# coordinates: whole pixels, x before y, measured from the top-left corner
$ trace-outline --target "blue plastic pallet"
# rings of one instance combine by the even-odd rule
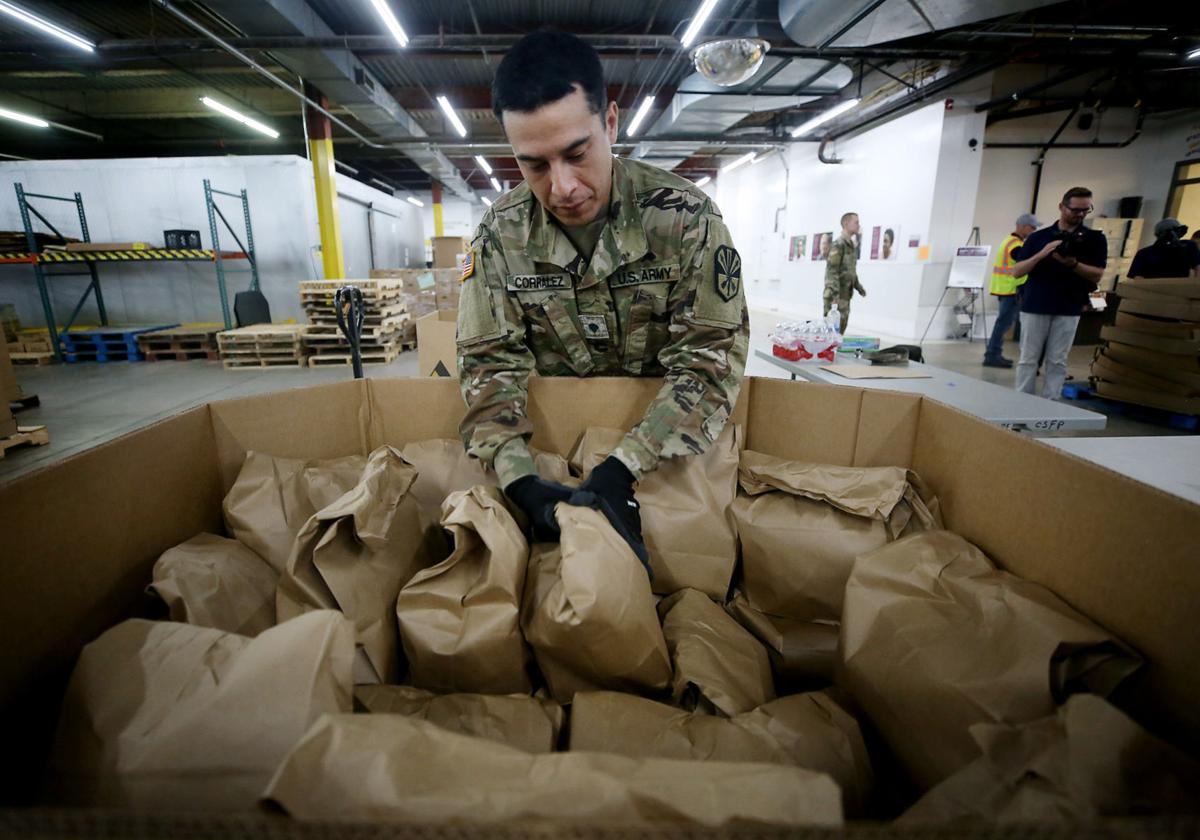
[[[137,343],[136,336],[143,333],[174,327],[179,324],[165,324],[163,325],[141,325],[127,328],[109,326],[92,330],[75,330],[61,335],[65,361],[69,363],[88,362],[143,361],[144,357]]]
[[[1062,390],[1062,398],[1074,400],[1087,400],[1098,404],[1107,412],[1119,414],[1141,421],[1186,431],[1200,431],[1200,417],[1112,399],[1099,395],[1091,385],[1079,383],[1065,383]]]

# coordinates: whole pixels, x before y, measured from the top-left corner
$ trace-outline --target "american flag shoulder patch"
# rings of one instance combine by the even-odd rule
[[[460,282],[464,282],[473,275],[474,269],[474,260],[473,249],[468,249],[466,253],[462,267]]]

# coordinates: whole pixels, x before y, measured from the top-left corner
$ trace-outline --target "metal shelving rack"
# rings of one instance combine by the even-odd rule
[[[63,361],[60,335],[73,325],[90,295],[94,295],[101,326],[109,324],[97,265],[102,262],[183,261],[212,261],[215,266],[225,328],[232,328],[226,280],[227,274],[248,272],[251,276],[250,290],[259,290],[259,279],[246,189],[236,194],[213,189],[206,178],[204,184],[206,207],[213,244],[213,249],[158,249],[106,251],[38,251],[32,218],[36,217],[56,236],[66,238],[28,199],[35,199],[73,203],[76,209],[82,242],[91,242],[82,196],[78,191],[71,197],[26,192],[22,183],[14,183],[28,251],[0,253],[0,264],[32,264],[53,349],[57,360]],[[49,289],[49,277],[88,276],[89,281],[63,328],[59,330]],[[213,199],[216,194],[241,200],[246,237],[245,246]],[[242,250],[236,252],[220,251],[218,217]],[[83,264],[87,271],[47,271],[50,266],[60,264]],[[226,260],[247,260],[250,267],[242,271],[225,267]]]

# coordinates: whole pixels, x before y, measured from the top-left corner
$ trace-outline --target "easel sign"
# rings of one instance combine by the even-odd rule
[[[983,289],[991,267],[990,257],[991,245],[972,245],[957,248],[953,261],[947,286],[952,288]]]

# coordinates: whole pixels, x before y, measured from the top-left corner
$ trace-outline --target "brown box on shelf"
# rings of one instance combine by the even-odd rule
[[[461,267],[468,245],[468,241],[465,237],[457,236],[442,236],[432,238],[433,268],[452,268]]]
[[[149,250],[156,247],[146,242],[125,241],[127,242],[74,242],[66,244],[64,250],[71,252],[127,251],[132,250]]]

